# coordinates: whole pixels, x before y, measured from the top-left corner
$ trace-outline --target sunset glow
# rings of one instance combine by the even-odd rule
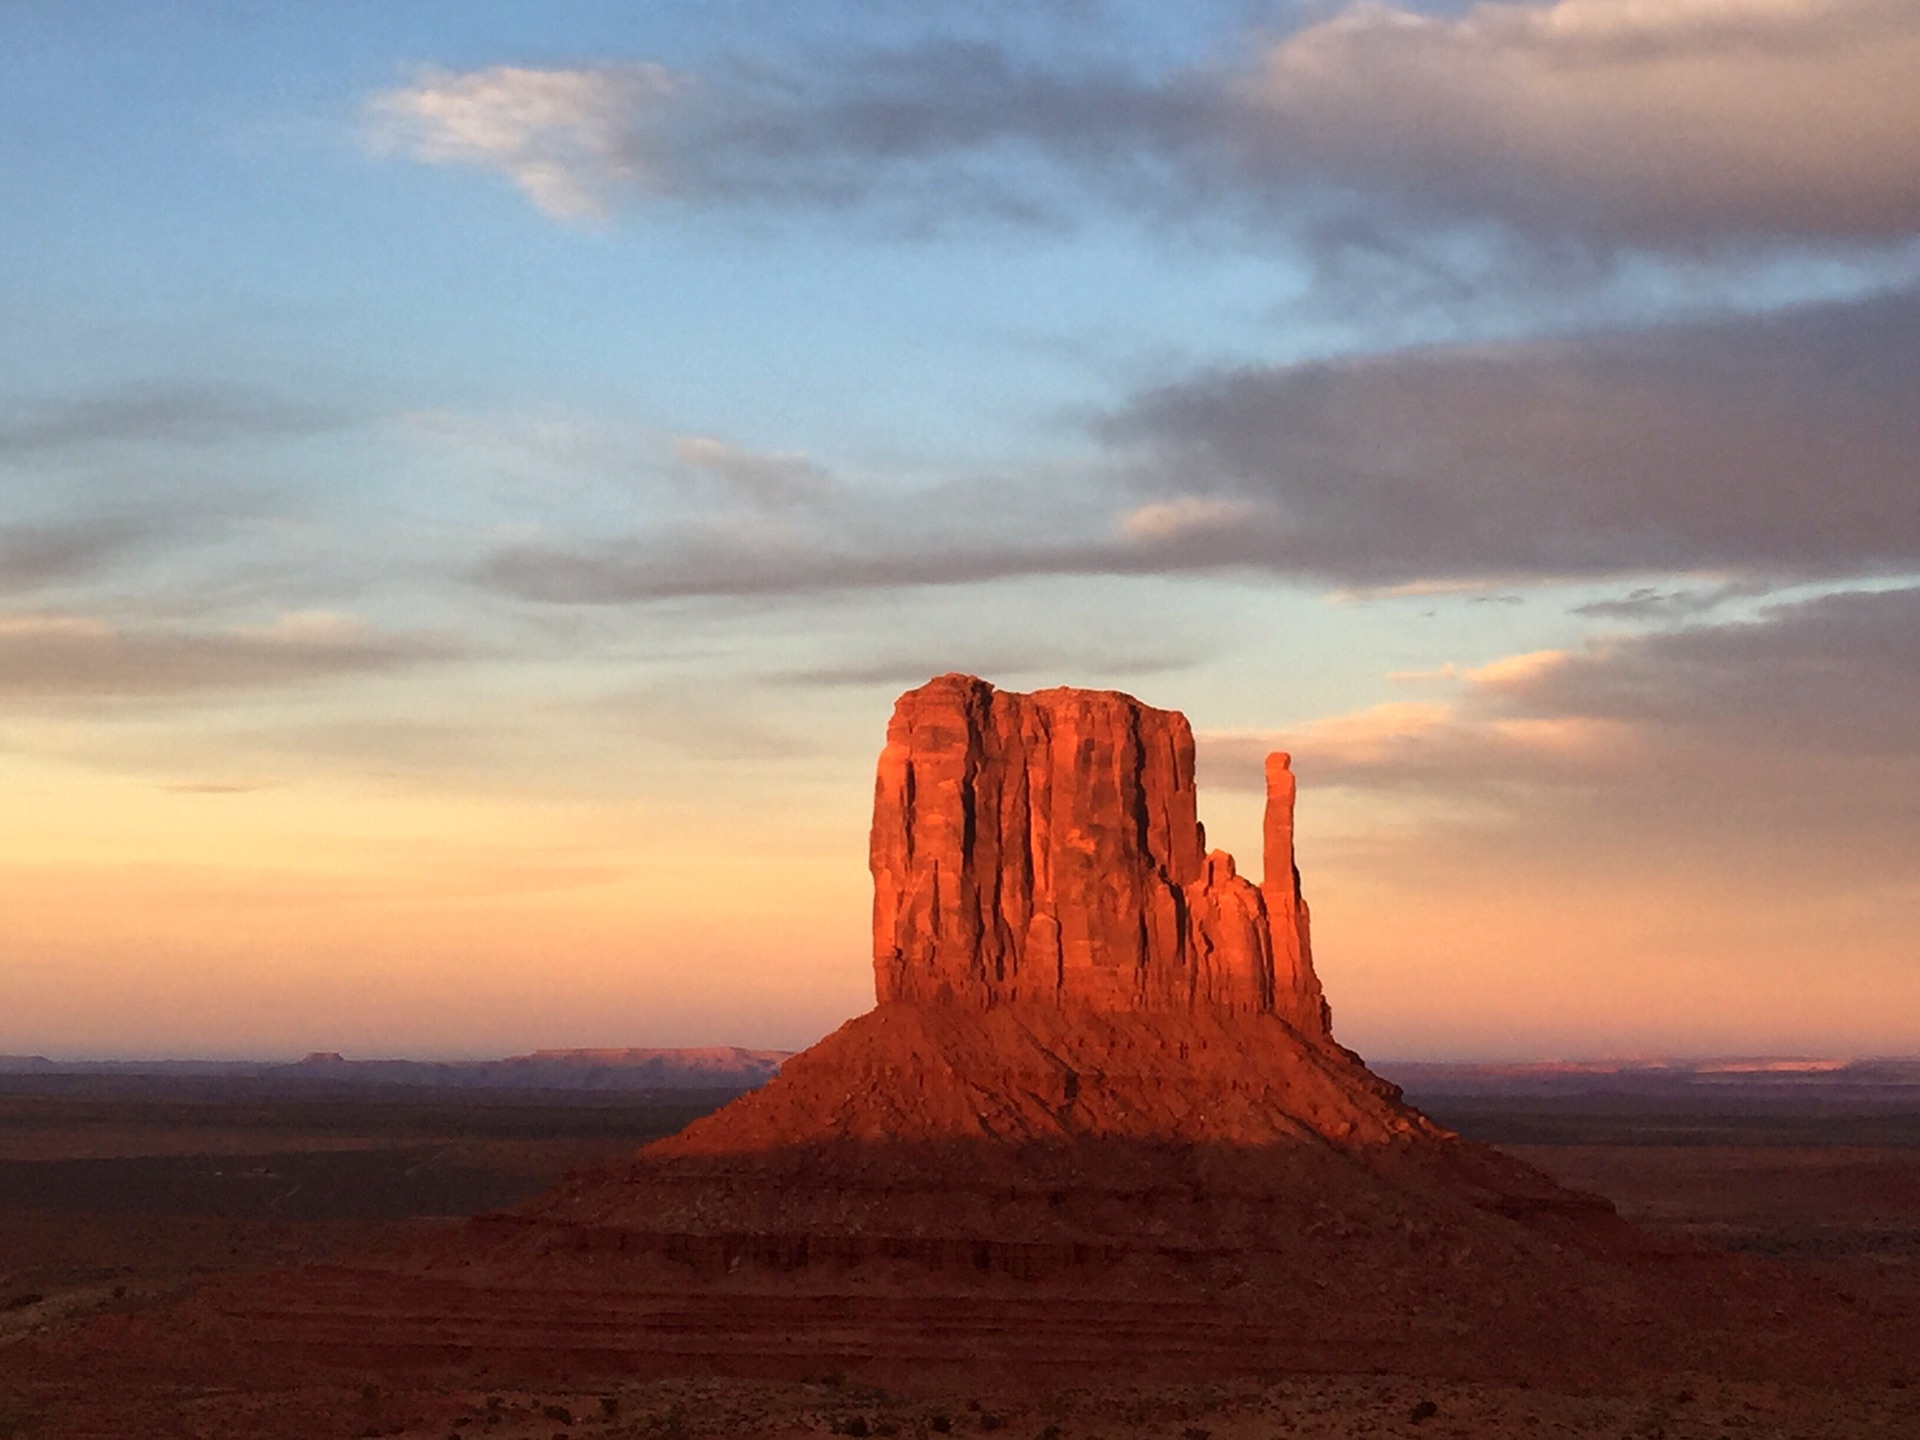
[[[1294,753],[1300,862],[1339,1038],[1375,1059],[1920,1052],[1920,90],[1920,9],[1872,0],[1536,0],[1247,6],[815,4],[191,6],[26,0],[0,15],[0,544],[0,1054],[497,1056],[546,1046],[806,1045],[872,1000],[866,839],[875,761],[895,695],[951,669],[1015,688],[1116,687],[1192,719],[1207,834],[1257,872],[1263,757]]]

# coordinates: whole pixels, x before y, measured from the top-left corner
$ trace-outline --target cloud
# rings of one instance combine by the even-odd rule
[[[1762,595],[1770,588],[1764,581],[1742,581],[1713,585],[1664,588],[1653,586],[1638,586],[1623,596],[1601,599],[1573,607],[1573,613],[1628,622],[1662,622],[1697,619],[1738,601]]]
[[[1067,677],[1078,674],[1108,677],[1157,675],[1194,668],[1210,657],[1205,648],[1156,650],[1116,647],[1085,641],[1068,646],[1031,642],[961,641],[929,643],[921,649],[898,651],[785,672],[773,677],[774,683],[804,688],[873,687],[892,689],[916,686],[940,674],[959,672],[1001,681],[1040,675],[1051,684],[1072,683]]]
[[[1288,748],[1301,781],[1300,844],[1316,921],[1316,947],[1353,1039],[1404,1052],[1793,1050],[1813,1045],[1880,1053],[1914,1046],[1920,882],[1920,590],[1910,586],[1762,606],[1753,618],[1601,640],[1423,679],[1421,696],[1268,734],[1200,734],[1201,786],[1230,782],[1257,791],[1258,756]]]
[[[951,203],[1010,215],[1033,212],[1032,199],[973,162],[978,155],[1016,145],[1044,158],[1058,150],[1101,169],[1113,160],[1122,134],[1149,153],[1174,132],[1193,127],[1221,98],[1181,84],[1165,90],[1120,72],[1065,75],[1021,62],[993,42],[934,39],[916,46],[851,54],[786,70],[736,64],[698,82],[647,62],[533,70],[504,66],[462,73],[429,70],[412,85],[376,95],[368,103],[369,137],[376,153],[402,153],[431,164],[484,167],[504,173],[545,212],[564,219],[602,215],[619,202],[653,196],[701,202],[759,201],[843,207],[882,199],[890,188],[923,194],[926,166],[942,171],[932,185]],[[1108,125],[1104,133],[1080,127],[1097,116]]]
[[[139,528],[126,519],[108,517],[39,526],[0,526],[0,593],[21,593],[90,574],[133,545],[139,539]]]
[[[1458,674],[1441,692],[1267,734],[1201,733],[1197,742],[1203,789],[1229,784],[1258,793],[1260,757],[1287,748],[1302,785],[1301,836],[1319,939],[1345,994],[1407,1046],[1440,1043],[1537,1044],[1552,1034],[1586,1047],[1698,1046],[1723,1029],[1774,1049],[1819,1030],[1869,1048],[1912,1047],[1920,870],[1920,588],[1844,593],[1763,608],[1755,618],[1603,640]]]
[[[1750,319],[1563,340],[1405,351],[1349,361],[1211,371],[1134,395],[1102,428],[1153,484],[1173,482],[1285,517],[1267,533],[1260,562],[1274,570],[1366,586],[1509,576],[1557,577],[1658,571],[1757,570],[1823,574],[1898,569],[1920,561],[1920,341],[1920,292],[1904,293]]]
[[[484,561],[474,576],[483,584],[524,599],[556,604],[628,604],[669,599],[769,596],[981,582],[1055,571],[1070,561],[1061,553],[992,548],[909,551],[894,554],[862,553],[807,538],[783,543],[754,543],[711,532],[688,532],[666,538],[593,545],[523,544],[502,548]]]
[[[1263,565],[1273,551],[1257,516],[1236,530],[1215,526],[1138,531],[1126,525],[1136,510],[1101,529],[1078,522],[1050,539],[1042,516],[1012,502],[988,516],[992,529],[974,534],[941,523],[951,514],[944,503],[925,518],[903,527],[888,506],[852,516],[839,530],[742,531],[734,527],[686,527],[614,542],[521,544],[503,548],[487,558],[473,573],[478,583],[527,600],[568,605],[612,605],[695,598],[745,598],[982,584],[1040,576],[1111,576],[1194,573]]]
[[[819,744],[805,736],[761,718],[737,687],[729,692],[727,705],[714,705],[712,694],[696,684],[662,685],[602,697],[590,707],[593,715],[615,729],[700,758],[730,761],[788,760],[819,754]]]
[[[1876,241],[1920,232],[1920,176],[1908,160],[1920,138],[1920,98],[1909,78],[1920,70],[1920,11],[1896,0],[1560,0],[1552,4],[1480,3],[1449,17],[1378,3],[1355,4],[1270,46],[1246,88],[1251,103],[1268,118],[1277,170],[1304,164],[1330,182],[1390,196],[1408,205],[1505,220],[1523,229],[1685,245],[1716,237],[1792,236]]]
[[[118,387],[93,394],[0,405],[0,463],[89,446],[124,443],[160,443],[192,446],[215,444],[239,438],[314,434],[340,426],[346,418],[341,411],[234,386],[149,383]]]
[[[1605,642],[1521,677],[1499,676],[1482,683],[1503,708],[1534,715],[1569,716],[1628,725],[1701,747],[1733,747],[1784,758],[1889,756],[1920,762],[1920,733],[1910,720],[1920,709],[1920,588],[1837,593],[1817,600],[1768,606],[1758,619]]]
[[[1105,457],[1065,478],[955,485],[904,495],[846,486],[820,491],[817,503],[610,538],[555,538],[501,548],[476,567],[481,584],[545,604],[607,604],[979,584],[1036,576],[1241,573],[1399,594],[1539,580],[1668,574],[1715,575],[1717,590],[1654,591],[1610,606],[1614,618],[1685,618],[1785,578],[1904,573],[1920,561],[1920,291],[1746,319],[1577,338],[1399,351],[1353,360],[1203,372],[1132,394],[1094,424]],[[711,443],[693,453],[770,496],[812,495],[813,473],[792,457],[763,457]]]
[[[322,613],[291,613],[266,626],[212,630],[152,626],[129,629],[87,616],[31,613],[0,616],[0,702],[70,699],[154,698],[211,692],[268,689],[311,684],[343,676],[390,672],[456,657],[461,652],[450,643],[435,637],[377,632],[349,618]]]
[[[763,452],[742,448],[712,437],[682,434],[671,441],[674,454],[683,464],[720,480],[734,493],[757,505],[784,507],[821,499],[837,489],[833,476],[825,468],[799,454]]]
[[[646,158],[648,118],[683,87],[681,81],[660,66],[642,63],[566,69],[501,66],[464,73],[428,69],[411,85],[377,94],[368,104],[369,140],[376,153],[400,153],[435,166],[490,169],[505,174],[541,211],[561,220],[601,217],[622,193],[656,187],[661,177]]]
[[[1762,607],[1755,618],[1595,640],[1576,648],[1519,655],[1457,674],[1457,691],[1450,698],[1391,703],[1273,734],[1202,736],[1201,751],[1217,782],[1257,789],[1256,758],[1272,748],[1290,748],[1303,783],[1438,798],[1499,800],[1499,825],[1532,832],[1565,823],[1571,835],[1642,819],[1667,836],[1714,834],[1732,853],[1748,829],[1843,839],[1849,826],[1861,827],[1844,848],[1851,853],[1868,834],[1887,839],[1902,863],[1920,860],[1920,678],[1920,587],[1840,592]]]
[[[1258,523],[1261,517],[1257,508],[1248,502],[1207,496],[1183,495],[1138,506],[1121,518],[1121,529],[1129,537],[1146,542],[1168,542],[1203,536],[1229,533],[1248,523]]]
[[[1763,238],[1879,243],[1920,233],[1920,175],[1909,161],[1920,140],[1920,13],[1904,0],[1562,0],[1552,3],[1479,3],[1453,15],[1361,0],[1288,34],[1241,33],[1218,61],[1178,68],[1021,49],[1013,39],[940,36],[780,66],[732,64],[694,81],[649,64],[429,73],[370,102],[376,146],[434,164],[480,166],[507,174],[540,208],[563,219],[601,214],[622,198],[883,207],[1028,220],[1067,218],[1095,199],[1184,224],[1247,221],[1267,230],[1326,223],[1358,206],[1423,224],[1491,223],[1523,233],[1680,249]]]

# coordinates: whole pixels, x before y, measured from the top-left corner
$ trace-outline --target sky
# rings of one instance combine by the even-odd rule
[[[1294,751],[1302,870],[1338,1035],[1378,1060],[1920,1052],[1920,9],[1906,0],[1194,0],[657,0],[648,4],[434,0],[0,0],[0,1051],[78,1056],[495,1055],[560,1045],[806,1044],[872,1002],[865,842],[874,762],[895,695],[949,669],[1014,688],[1117,687],[1192,719],[1208,835],[1257,870],[1260,758]]]

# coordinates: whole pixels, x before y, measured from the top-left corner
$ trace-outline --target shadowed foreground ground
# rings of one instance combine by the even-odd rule
[[[1891,1374],[1870,1382],[1717,1378],[1684,1371],[1570,1387],[1369,1375],[1254,1376],[1214,1385],[1078,1386],[1069,1373],[1038,1382],[1008,1373],[869,1379],[831,1363],[800,1380],[516,1380],[502,1373],[280,1372],[225,1386],[98,1362],[102,1351],[74,1340],[128,1323],[150,1327],[236,1270],[354,1250],[433,1230],[440,1216],[499,1206],[545,1190],[567,1168],[612,1160],[683,1121],[698,1105],[627,1100],[583,1106],[552,1096],[496,1100],[145,1093],[0,1096],[0,1425],[0,1436],[141,1435],[679,1436],[706,1435],[990,1435],[1053,1440],[1132,1436],[1187,1440],[1316,1435],[1846,1436],[1920,1434],[1920,1393]],[[1612,1197],[1628,1219],[1657,1234],[1699,1238],[1786,1266],[1845,1293],[1871,1329],[1888,1337],[1920,1333],[1920,1124],[1884,1106],[1862,1116],[1826,1115],[1815,1130],[1792,1108],[1685,1114],[1608,1097],[1554,1101],[1454,1095],[1430,1101],[1442,1119],[1497,1139],[1523,1134],[1515,1153],[1567,1183]],[[1848,1143],[1809,1144],[1822,1132]]]

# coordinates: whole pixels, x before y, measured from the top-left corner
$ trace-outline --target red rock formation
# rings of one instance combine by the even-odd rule
[[[1287,752],[1273,752],[1266,760],[1266,804],[1264,818],[1264,871],[1261,889],[1270,929],[1277,1008],[1282,1017],[1306,1034],[1331,1034],[1331,1016],[1312,962],[1309,910],[1301,891],[1300,878],[1294,855],[1294,814],[1297,785]]]
[[[1118,694],[1059,690],[1021,697],[954,675],[902,697],[881,759],[872,849],[879,1004],[787,1063],[767,1085],[615,1166],[577,1173],[538,1201],[390,1251],[209,1289],[166,1311],[120,1318],[46,1361],[49,1375],[87,1377],[141,1354],[173,1356],[153,1383],[185,1405],[258,1374],[310,1401],[331,1365],[361,1366],[382,1378],[450,1366],[466,1388],[505,1374],[573,1376],[729,1372],[794,1376],[843,1369],[914,1382],[943,1367],[988,1377],[1193,1379],[1301,1368],[1534,1376],[1652,1367],[1820,1374],[1872,1345],[1871,1318],[1723,1260],[1647,1245],[1600,1200],[1436,1126],[1328,1036],[1292,854],[1293,778],[1284,755],[1270,760],[1264,884],[1256,888],[1201,842],[1187,722]],[[1817,1314],[1833,1344],[1811,1351],[1804,1317]]]
[[[1185,718],[1118,693],[1059,689],[1025,695],[1002,692],[975,678],[948,674],[900,697],[879,762],[872,838],[876,987],[880,1001],[994,1003],[1040,1000],[1111,1010],[1205,1007],[1231,1013],[1277,1013],[1308,1036],[1326,1035],[1325,1015],[1305,938],[1306,913],[1292,866],[1292,777],[1279,757],[1284,784],[1270,784],[1265,889],[1238,876],[1232,856],[1207,851],[1197,817],[1192,733]]]

